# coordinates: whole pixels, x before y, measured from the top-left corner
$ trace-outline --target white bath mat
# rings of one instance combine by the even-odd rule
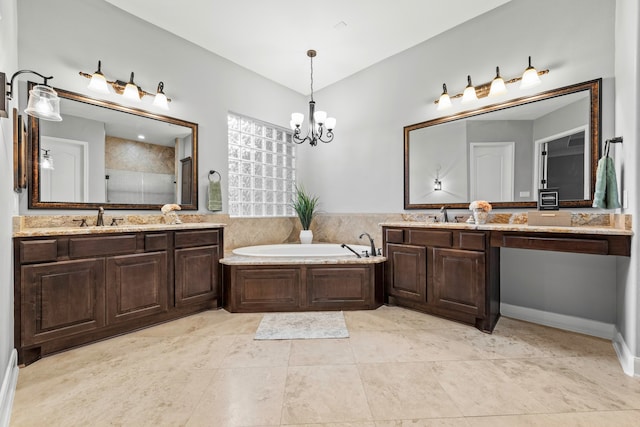
[[[349,334],[346,325],[343,313],[341,312],[302,312],[280,313],[269,313],[264,315],[255,334],[254,340],[312,339],[339,338],[348,338]]]

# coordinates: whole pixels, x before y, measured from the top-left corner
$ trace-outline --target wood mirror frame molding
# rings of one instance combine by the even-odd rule
[[[29,170],[29,209],[96,209],[101,206],[107,209],[156,210],[161,208],[162,204],[138,204],[95,202],[70,202],[40,201],[40,171],[39,167],[40,151],[40,144],[39,119],[29,116],[28,122],[30,149]],[[198,210],[198,177],[197,173],[198,135],[198,124],[168,116],[156,114],[148,111],[123,105],[108,101],[95,99],[84,95],[60,89],[54,87],[59,97],[113,110],[126,114],[130,114],[184,127],[190,128],[192,137],[192,162],[190,188],[191,197],[189,203],[180,205],[183,210]],[[35,83],[29,81],[28,87],[29,91]],[[177,170],[175,175],[179,175],[181,171]],[[176,201],[166,203],[178,203]]]
[[[578,200],[560,200],[560,207],[592,207],[601,134],[601,89],[602,79],[594,80],[554,89],[529,96],[506,101],[502,103],[489,105],[475,110],[465,111],[448,116],[438,118],[404,127],[404,209],[440,209],[444,203],[411,203],[410,198],[409,144],[411,131],[467,118],[495,111],[501,110],[587,90],[590,102],[590,112],[589,135],[591,144],[589,152],[591,156],[590,163],[590,199]],[[494,208],[537,208],[537,201],[490,202]],[[455,203],[445,203],[448,208],[468,208],[470,201]]]

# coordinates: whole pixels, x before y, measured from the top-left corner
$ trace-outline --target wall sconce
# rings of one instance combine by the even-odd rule
[[[507,93],[507,85],[520,82],[520,89],[527,89],[541,83],[540,76],[550,73],[548,69],[540,71],[537,71],[531,64],[531,55],[528,58],[528,66],[525,70],[522,75],[505,81],[500,75],[499,67],[496,67],[496,75],[492,81],[474,87],[471,81],[471,76],[467,76],[467,85],[463,93],[459,93],[451,96],[448,94],[446,84],[443,84],[443,91],[438,100],[434,101],[439,111],[447,109],[452,106],[451,99],[462,98],[461,103],[465,104],[479,99],[485,97],[496,97]]]
[[[42,159],[40,163],[40,167],[43,169],[54,170],[53,158],[49,153],[50,150],[46,149],[42,149],[43,153],[42,155]]]
[[[101,61],[98,61],[98,69],[92,74],[85,73],[80,70],[79,74],[84,77],[90,79],[88,87],[92,91],[104,94],[110,93],[109,86],[111,86],[116,93],[123,96],[128,99],[139,103],[144,96],[150,96],[154,97],[153,105],[164,110],[169,110],[168,103],[172,101],[164,95],[164,82],[159,82],[156,93],[154,94],[146,91],[134,83],[134,74],[132,71],[128,82],[117,80],[112,81],[107,79],[101,71]]]
[[[8,117],[7,111],[7,100],[13,99],[14,91],[14,80],[18,75],[26,73],[35,74],[45,80],[44,83],[35,85],[29,92],[28,104],[25,113],[34,117],[41,119],[53,121],[62,121],[60,114],[59,104],[60,100],[56,92],[47,83],[53,76],[46,77],[39,73],[29,70],[20,70],[13,74],[8,85],[8,89],[2,99],[0,106],[0,117]],[[5,73],[0,73],[0,86],[3,90],[7,88]]]
[[[440,168],[439,166],[436,170],[436,177],[434,181],[434,191],[441,191],[442,189],[442,183],[440,179],[439,178],[439,174]]]

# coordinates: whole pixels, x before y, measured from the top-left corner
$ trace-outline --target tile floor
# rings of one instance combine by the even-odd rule
[[[271,341],[252,340],[262,314],[231,314],[224,311],[211,311],[51,356],[20,370],[11,426],[267,426],[398,427],[457,426],[640,426],[640,378],[625,377],[609,341],[502,318],[492,336],[466,326],[396,307],[383,307],[374,311],[345,312],[350,339]]]

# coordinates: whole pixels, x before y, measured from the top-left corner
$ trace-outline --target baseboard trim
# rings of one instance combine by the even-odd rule
[[[625,342],[624,338],[616,328],[616,333],[613,341],[613,345],[623,370],[628,376],[640,376],[640,357],[635,357]]]
[[[598,321],[572,316],[560,314],[524,307],[503,303],[500,306],[501,315],[508,317],[540,324],[561,329],[606,339],[613,341],[616,335],[616,330],[615,325]]]
[[[5,371],[0,390],[0,427],[8,427],[10,421],[13,402],[18,377],[19,369],[17,365],[17,351],[13,349],[9,359],[9,361]]]

